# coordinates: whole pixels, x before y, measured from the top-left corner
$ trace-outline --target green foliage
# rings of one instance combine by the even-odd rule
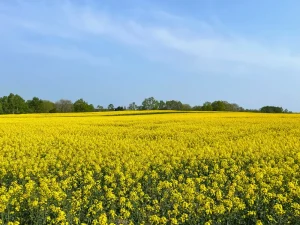
[[[165,110],[166,108],[166,103],[165,102],[161,100],[159,103],[159,110]]]
[[[72,112],[73,110],[73,104],[71,100],[62,99],[58,101],[55,104],[56,112]]]
[[[40,111],[43,113],[49,113],[55,109],[55,104],[53,102],[46,100],[42,100],[42,104],[40,106]]]
[[[115,107],[115,111],[124,111],[125,110],[124,107],[120,106],[119,105],[116,109]]]
[[[202,106],[197,105],[197,106],[192,107],[192,110],[197,111],[202,111]],[[205,111],[206,111],[206,110],[205,109]]]
[[[153,97],[148,97],[150,98],[146,98],[142,103],[142,109],[145,110],[157,110],[159,107],[159,102]]]
[[[114,111],[114,105],[113,104],[109,104],[108,107],[109,112],[110,111]]]
[[[214,101],[211,106],[212,106],[212,110],[215,111],[224,111],[226,110],[226,106],[224,102],[225,101]]]
[[[54,108],[50,110],[49,113],[56,113],[57,112],[56,108]]]
[[[212,102],[206,102],[201,106],[195,106],[194,105],[193,110],[198,111],[233,111],[244,111],[244,109],[237,104],[234,103],[230,103],[226,101],[222,101],[218,100],[220,101],[215,101],[211,103]]]
[[[41,108],[43,103],[43,101],[37,97],[33,97],[33,99],[31,100],[29,100],[26,102],[28,106],[29,112],[34,113],[40,113],[42,112]]]
[[[192,107],[188,104],[182,104],[182,110],[187,111],[192,110]]]
[[[230,103],[226,101],[222,101],[218,100],[220,101],[213,101],[215,102],[211,103],[211,107],[209,102],[208,102],[203,105],[203,109],[205,108],[204,112],[205,111],[234,111],[244,111],[244,109],[237,104],[233,103]],[[210,110],[207,110],[208,109]]]
[[[95,110],[95,108],[93,104],[89,104],[89,112],[94,112]]]
[[[131,110],[137,110],[138,108],[138,107],[135,102],[133,102],[129,104],[128,109]]]
[[[166,109],[169,110],[182,110],[183,106],[183,105],[180,101],[172,100],[170,101],[166,101]]]
[[[92,104],[88,104],[87,102],[82,99],[80,99],[76,101],[73,105],[74,111],[77,112],[90,112],[94,111],[94,106]]]
[[[213,111],[212,103],[210,102],[205,102],[202,107],[202,111]]]
[[[2,109],[2,113],[6,114],[9,113],[8,100],[7,96],[4,96],[0,98],[0,102]]]
[[[271,106],[265,106],[261,108],[260,111],[260,112],[267,113],[283,113],[288,111],[286,110],[285,110],[281,107]]]
[[[17,95],[11,93],[9,96],[3,96],[0,100],[2,111],[2,113],[7,114],[15,114],[26,113],[28,112],[28,108],[26,104],[24,99],[21,96]]]
[[[96,109],[99,111],[103,111],[104,109],[104,107],[100,105],[99,106],[98,104]]]
[[[8,114],[31,113],[45,113],[68,112],[84,112],[103,111],[126,110],[126,107],[118,106],[120,107],[115,108],[113,104],[108,105],[107,109],[100,105],[95,109],[93,104],[90,104],[82,99],[77,100],[73,105],[71,100],[62,99],[54,103],[50,101],[46,100],[39,99],[38,97],[34,97],[30,100],[26,101],[20,96],[12,93],[7,96],[0,97],[0,114]],[[192,107],[188,104],[185,104],[180,101],[174,100],[163,101],[163,100],[158,101],[154,97],[151,97],[144,99],[141,105],[138,105],[134,102],[130,103],[127,109],[130,110],[178,110],[188,111],[190,110],[199,111],[221,111],[244,112],[251,112],[274,113],[293,113],[288,110],[281,107],[269,106],[265,106],[260,109],[245,109],[234,103],[229,103],[229,102],[220,100],[212,102],[206,102],[202,105],[197,105]]]

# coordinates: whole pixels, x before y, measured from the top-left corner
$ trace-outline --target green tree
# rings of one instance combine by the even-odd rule
[[[146,98],[142,103],[142,109],[145,110],[155,110],[159,108],[159,102],[153,97],[149,97],[151,98]]]
[[[46,100],[42,100],[42,103],[40,107],[40,112],[45,113],[53,112],[53,111],[55,108],[55,104],[53,102]]]
[[[224,102],[225,101],[215,101],[211,104],[212,106],[213,111],[224,111],[226,110],[226,106]]]
[[[192,107],[188,104],[182,104],[182,110],[187,111],[192,110]]]
[[[202,111],[202,106],[197,105],[193,107],[192,110],[197,111]]]
[[[115,108],[115,111],[124,111],[125,110],[124,107],[120,106],[119,106]]]
[[[179,101],[173,100],[169,100],[171,101],[166,101],[166,109],[169,110],[182,110],[183,104]]]
[[[93,111],[94,109],[94,107],[89,105],[88,103],[81,98],[82,99],[80,99],[74,102],[76,103],[73,104],[73,108],[75,112],[86,112]]]
[[[202,109],[200,110],[205,111],[213,111],[212,103],[210,102],[206,102],[202,105]]]
[[[97,110],[99,111],[103,111],[104,109],[104,107],[100,105],[97,105]]]
[[[108,107],[109,112],[110,111],[114,111],[114,105],[113,104],[109,104]]]
[[[94,112],[95,110],[95,108],[93,104],[89,104],[89,112]]]
[[[32,100],[29,100],[26,102],[28,106],[29,112],[34,113],[38,113],[42,112],[41,109],[43,102],[42,100],[37,97],[33,97]]]
[[[71,100],[62,99],[60,100],[55,103],[55,107],[57,112],[64,112],[62,113],[68,112],[72,112],[73,110],[73,104]]]
[[[6,103],[7,109],[6,108],[7,112],[5,113],[18,114],[22,113],[26,113],[28,112],[28,108],[26,103],[24,99],[20,96],[16,94],[16,95],[11,93],[8,97],[7,95]]]
[[[236,112],[240,111],[244,111],[244,109],[237,104],[235,103],[229,103],[225,102],[227,103],[226,106],[226,111],[232,111]]]
[[[260,112],[267,113],[284,113],[284,109],[282,107],[270,106],[265,106],[261,108],[260,111]]]
[[[0,103],[0,114],[3,114],[3,110],[1,102]]]
[[[128,109],[129,110],[137,110],[138,108],[138,107],[135,102],[133,102],[129,104]]]
[[[160,100],[158,109],[161,110],[165,110],[166,108],[166,103],[162,100]]]
[[[6,96],[4,96],[0,98],[0,102],[2,106],[2,110],[4,114],[7,114],[11,112],[9,112],[8,97]]]

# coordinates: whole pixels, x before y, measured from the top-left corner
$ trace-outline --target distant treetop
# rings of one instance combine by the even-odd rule
[[[10,114],[33,113],[53,113],[58,112],[62,113],[71,112],[84,112],[107,111],[139,110],[171,110],[194,111],[220,111],[243,112],[279,113],[291,113],[291,112],[281,107],[273,106],[265,106],[259,109],[245,109],[237,104],[221,100],[219,100],[212,102],[205,102],[201,105],[191,106],[178,100],[169,100],[165,101],[156,99],[153,97],[145,98],[141,105],[138,105],[134,102],[130,103],[129,106],[120,106],[116,107],[112,104],[110,104],[105,108],[99,104],[95,109],[94,105],[89,103],[81,98],[73,103],[71,100],[65,99],[61,99],[55,102],[47,100],[43,100],[37,97],[34,97],[30,100],[25,101],[21,96],[12,93],[7,96],[0,97],[0,114]]]

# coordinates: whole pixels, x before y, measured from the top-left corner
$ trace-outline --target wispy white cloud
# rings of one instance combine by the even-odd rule
[[[5,17],[5,22],[0,22],[0,28],[2,23],[8,23],[16,28],[16,33],[21,30],[38,35],[47,36],[69,40],[83,40],[87,41],[92,37],[96,37],[100,43],[104,39],[112,40],[118,44],[131,46],[132,50],[148,58],[154,58],[160,61],[171,63],[176,66],[180,64],[181,68],[192,68],[199,71],[221,71],[230,73],[234,72],[242,74],[250,73],[258,69],[263,70],[283,70],[300,71],[300,56],[290,54],[290,49],[284,47],[276,48],[272,46],[267,46],[258,40],[248,39],[235,33],[225,33],[212,23],[187,18],[162,11],[155,11],[149,14],[162,22],[151,23],[143,19],[139,20],[122,15],[112,14],[94,5],[78,5],[71,1],[54,1],[49,7],[43,0],[39,3],[24,3],[7,7],[4,12],[0,12],[0,16]],[[75,42],[70,48],[52,47],[31,43],[31,51],[40,54],[50,54],[54,57],[77,59],[84,59],[90,62],[96,63],[101,60],[89,53],[77,47]],[[163,60],[167,58],[172,60]]]

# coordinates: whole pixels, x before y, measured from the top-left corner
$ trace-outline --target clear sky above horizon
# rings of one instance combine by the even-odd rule
[[[0,0],[0,96],[17,93],[27,100],[35,96],[54,101],[64,98],[74,100],[82,98],[93,104],[106,106],[110,104],[126,106],[132,102],[141,103],[144,98],[152,96],[159,100],[177,100],[194,105],[199,105],[207,101],[226,100],[246,108],[259,108],[265,105],[274,105],[300,112],[300,16],[299,12],[300,2],[296,0],[225,0],[111,0]]]

